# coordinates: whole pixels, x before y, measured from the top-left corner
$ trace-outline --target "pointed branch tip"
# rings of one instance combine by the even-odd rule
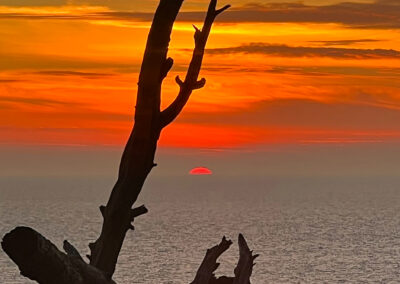
[[[171,69],[173,65],[174,61],[171,57],[168,57],[165,61],[162,67],[161,74],[161,80],[162,80],[166,77],[168,73]]]
[[[139,216],[147,213],[148,211],[148,209],[144,206],[146,205],[142,205],[136,208],[131,209],[131,221],[135,220],[133,219]]]
[[[216,16],[220,14],[231,7],[231,5],[225,5],[224,7],[219,9],[215,11],[215,14]]]
[[[194,84],[193,89],[199,89],[204,87],[206,82],[206,80],[207,79],[203,78],[202,79],[198,81]]]
[[[193,24],[193,26],[195,30],[194,39],[196,44],[197,44],[202,36],[202,32],[198,27]]]
[[[183,82],[180,78],[178,74],[175,79],[176,83],[181,87],[183,87]]]
[[[76,248],[70,243],[66,240],[64,240],[63,244],[63,248],[66,253],[71,256],[75,258],[77,258],[83,261],[83,260],[80,254]]]
[[[103,217],[105,217],[105,211],[106,207],[103,205],[102,204],[99,208],[100,211]]]

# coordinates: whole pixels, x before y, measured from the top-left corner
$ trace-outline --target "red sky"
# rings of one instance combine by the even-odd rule
[[[201,75],[208,80],[204,89],[194,92],[184,113],[162,134],[160,145],[176,147],[215,148],[255,147],[263,144],[380,143],[400,141],[400,4],[396,1],[352,1],[342,4],[338,1],[304,1],[303,5],[294,1],[255,1],[237,0],[228,2],[234,7],[219,19],[210,37]],[[8,145],[123,145],[127,139],[132,123],[138,73],[152,14],[157,1],[107,1],[8,1],[0,0],[0,144]],[[163,108],[173,99],[179,90],[173,79],[177,75],[184,75],[193,48],[193,29],[191,25],[200,21],[207,6],[207,1],[187,1],[173,31],[169,57],[174,57],[175,65],[165,82],[163,90]],[[229,3],[220,0],[220,6]]]

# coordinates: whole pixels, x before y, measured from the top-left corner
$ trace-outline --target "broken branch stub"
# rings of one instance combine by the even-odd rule
[[[258,256],[258,254],[254,255],[252,254],[243,235],[239,234],[238,240],[239,250],[239,260],[234,272],[234,277],[223,276],[216,278],[214,273],[220,264],[216,262],[219,256],[231,247],[232,241],[228,240],[224,236],[221,243],[207,250],[207,252],[198,270],[194,280],[191,284],[250,284],[250,279],[255,260]]]

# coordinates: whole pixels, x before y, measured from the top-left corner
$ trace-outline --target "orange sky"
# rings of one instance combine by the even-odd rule
[[[278,143],[376,143],[400,141],[400,12],[400,4],[391,0],[364,1],[342,4],[337,1],[305,1],[303,5],[280,1],[264,1],[260,4],[250,4],[243,0],[236,0],[231,11],[226,13],[214,27],[209,41],[201,75],[207,79],[206,87],[194,93],[182,115],[163,132],[160,144],[165,146],[211,148]],[[54,145],[124,145],[132,125],[137,78],[151,16],[156,0],[132,6],[135,1],[116,1],[110,7],[107,1],[39,1],[33,7],[31,1],[0,1],[0,144],[15,145],[49,144]],[[176,75],[184,76],[193,45],[193,23],[197,23],[203,14],[192,11],[205,11],[207,1],[187,1],[173,32],[169,56],[174,58],[175,64],[164,84],[163,93],[163,107],[167,106],[179,91],[173,79]]]

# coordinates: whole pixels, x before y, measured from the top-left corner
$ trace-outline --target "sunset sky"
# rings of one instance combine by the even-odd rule
[[[271,1],[230,0],[219,1],[219,5],[232,4],[232,8],[219,17],[209,39],[201,76],[207,79],[206,87],[194,92],[182,115],[163,132],[160,143],[163,147],[214,149],[257,147],[274,144],[333,144],[398,143],[400,139],[400,2],[396,0],[350,0],[344,4],[337,0]],[[120,146],[124,144],[131,130],[139,69],[147,35],[157,1],[93,0],[0,0],[0,144],[4,147],[8,145],[61,145]],[[169,54],[176,62],[163,86],[162,106],[166,107],[176,96],[179,88],[173,80],[176,75],[184,76],[193,48],[193,23],[199,25],[209,2],[205,0],[186,0],[174,28]]]
[[[139,74],[147,38],[159,0],[0,0],[0,217],[0,237],[12,241],[7,233],[17,226],[30,237],[43,241],[23,226],[35,228],[75,260],[77,249],[102,270],[107,278],[114,269],[112,261],[119,257],[114,278],[117,283],[187,283],[202,274],[202,269],[194,276],[207,247],[212,247],[224,236],[235,241],[238,234],[244,234],[251,250],[260,255],[254,270],[254,283],[280,283],[395,282],[399,279],[400,232],[400,0],[218,0],[217,8],[232,5],[215,19],[207,43],[198,80],[206,79],[205,87],[195,90],[179,116],[163,129],[153,158],[154,121],[142,126],[128,151],[123,151],[133,127]],[[161,112],[173,103],[180,90],[175,77],[185,78],[193,53],[195,29],[202,27],[210,0],[185,0],[173,26],[168,54],[175,61],[161,87]],[[0,253],[0,283],[26,283],[22,277],[32,270],[22,273],[7,255]],[[226,273],[233,280],[238,257],[242,260],[243,242],[241,238],[224,257],[214,279]],[[135,222],[135,233],[128,233],[124,225],[142,203],[150,212]],[[26,259],[39,259],[33,249]],[[137,149],[148,142],[153,143],[142,152]],[[17,232],[14,236],[19,242],[23,236]],[[149,89],[147,80],[140,89]],[[140,116],[149,117],[147,108]],[[149,102],[141,100],[142,106],[148,107]],[[119,216],[121,220],[107,226]],[[103,272],[91,267],[99,276]]]

